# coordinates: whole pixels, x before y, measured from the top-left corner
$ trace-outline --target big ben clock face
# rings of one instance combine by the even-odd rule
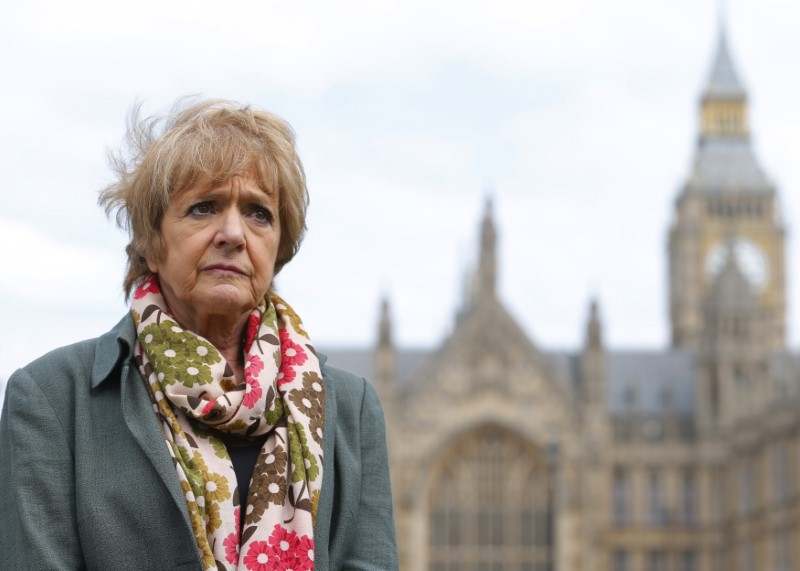
[[[718,243],[710,250],[706,258],[705,269],[707,274],[712,279],[721,272],[725,265],[729,253],[733,250],[738,266],[756,291],[762,290],[769,280],[769,266],[767,257],[761,248],[753,240],[739,236],[729,240],[725,240]]]

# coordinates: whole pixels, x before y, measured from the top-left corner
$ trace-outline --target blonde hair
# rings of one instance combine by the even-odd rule
[[[255,177],[264,191],[277,192],[281,236],[274,270],[275,274],[297,254],[306,228],[305,217],[309,201],[304,170],[295,147],[295,134],[289,124],[274,114],[231,101],[218,99],[196,101],[180,99],[165,116],[141,117],[141,105],[135,104],[129,116],[124,148],[109,154],[109,160],[118,180],[101,191],[98,202],[110,217],[114,212],[117,224],[129,232],[130,242],[126,249],[128,260],[123,286],[126,296],[150,274],[145,258],[158,260],[162,251],[160,225],[169,202],[175,194],[196,184],[225,182],[235,175],[247,173]]]

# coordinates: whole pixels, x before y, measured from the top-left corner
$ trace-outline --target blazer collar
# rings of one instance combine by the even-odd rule
[[[109,331],[101,336],[97,340],[95,358],[92,370],[91,381],[91,387],[95,388],[108,379],[121,363],[131,357],[136,339],[135,325],[132,316],[128,313]]]

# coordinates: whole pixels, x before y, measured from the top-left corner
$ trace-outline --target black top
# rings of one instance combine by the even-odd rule
[[[245,514],[246,510],[249,487],[254,469],[262,444],[258,443],[241,446],[226,445],[236,476],[238,487],[240,503],[240,534],[243,530]]]

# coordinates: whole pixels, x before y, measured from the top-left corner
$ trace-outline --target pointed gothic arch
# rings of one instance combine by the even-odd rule
[[[553,469],[543,448],[536,447],[511,430],[493,424],[476,427],[451,443],[434,469],[428,493],[428,570],[433,571],[552,571],[555,567]]]

